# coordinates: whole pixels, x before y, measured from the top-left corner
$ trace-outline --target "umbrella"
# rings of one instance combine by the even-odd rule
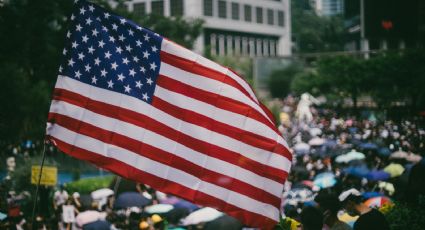
[[[168,212],[174,208],[173,205],[167,204],[156,204],[154,205],[153,205],[145,207],[145,211],[150,214],[159,214],[166,213]]]
[[[399,150],[399,151],[394,152],[390,155],[390,159],[406,159],[408,157],[408,153],[404,151]]]
[[[223,213],[218,211],[215,209],[207,207],[206,207],[204,208],[203,208],[193,212],[183,219],[182,222],[184,226],[195,225],[200,224],[198,223],[208,222],[218,218],[219,217],[223,215]]]
[[[108,198],[106,197],[110,196],[114,194],[114,191],[108,188],[103,188],[92,192],[91,195],[91,196],[94,200],[98,200],[104,198]]]
[[[319,146],[324,144],[325,143],[325,139],[317,137],[312,138],[308,143],[311,146]]]
[[[302,143],[297,143],[293,148],[296,154],[305,155],[303,154],[308,154],[310,150],[310,145],[309,145],[306,143],[300,142]]]
[[[309,131],[310,135],[314,137],[315,136],[321,135],[322,134],[322,130],[319,128],[311,128]]]
[[[390,149],[386,147],[383,147],[378,149],[378,154],[382,156],[389,156],[391,153]]]
[[[313,184],[321,188],[326,188],[331,187],[335,185],[337,181],[336,182],[335,176],[333,173],[327,172],[323,172],[325,173],[318,174],[315,178]]]
[[[422,160],[422,156],[416,154],[410,153],[407,157],[406,159],[407,161],[416,163],[421,161]]]
[[[173,205],[178,202],[180,201],[180,199],[174,196],[170,196],[163,200],[161,200],[161,203],[165,204],[169,204]]]
[[[372,198],[375,197],[379,197],[383,195],[384,194],[382,194],[378,192],[366,192],[361,195],[366,199]]]
[[[108,221],[102,220],[97,220],[97,221],[90,223],[84,225],[82,229],[85,230],[110,230],[111,225]]]
[[[383,170],[391,175],[391,177],[396,177],[402,175],[405,169],[404,168],[402,165],[394,163],[389,164],[391,165],[386,166]]]
[[[107,216],[106,215],[105,213],[101,213],[97,211],[91,210],[87,210],[89,211],[85,211],[78,214],[76,218],[76,222],[78,226],[82,226],[87,224],[90,223],[94,222],[98,220],[103,219]]]
[[[228,230],[241,229],[243,228],[243,224],[238,220],[234,218],[227,215],[223,215],[223,216],[217,218],[205,224],[203,229],[206,230],[214,230],[218,229],[223,230]]]
[[[389,179],[391,176],[390,174],[382,170],[372,170],[374,171],[370,171],[366,176],[367,179],[372,181],[376,181],[385,180]]]
[[[4,220],[7,216],[7,215],[1,212],[0,213],[0,221]]]
[[[119,209],[124,209],[130,207],[142,207],[150,204],[151,202],[151,200],[146,198],[140,194],[136,192],[125,192],[120,194],[115,202],[114,207],[114,208]]]
[[[299,203],[302,203],[315,200],[314,199],[314,194],[310,189],[304,188],[293,188],[295,189],[291,189],[286,195],[285,203],[287,203],[291,205],[295,205]]]
[[[395,188],[393,184],[388,182],[380,182],[378,185],[378,187],[387,191],[389,195],[393,195],[395,191]]]
[[[199,209],[199,206],[196,205],[188,201],[184,200],[180,200],[173,205],[176,208],[184,208],[188,210],[189,212],[193,212],[195,210]]]
[[[309,188],[313,188],[314,186],[314,182],[309,180],[304,180],[300,183],[308,187]]]
[[[351,151],[345,154],[339,156],[335,158],[335,162],[340,163],[347,163],[354,160],[361,160],[365,158],[365,155],[362,153],[358,152],[354,150]]]
[[[369,169],[364,165],[360,165],[362,166],[351,166],[343,169],[343,172],[349,175],[353,175],[354,176],[363,178],[364,177],[369,173]]]
[[[337,146],[337,142],[336,141],[331,139],[327,139],[324,144],[324,146],[325,146],[329,148],[333,148]]]
[[[364,143],[362,143],[358,146],[362,149],[367,150],[374,150],[378,149],[378,145],[374,143],[368,142]]]
[[[359,217],[360,216],[354,216],[354,217],[349,215],[348,213],[344,212],[342,215],[338,216],[338,219],[341,221],[346,223],[352,227],[353,227],[355,222],[356,222]]]
[[[364,202],[364,204],[371,208],[379,208],[383,206],[385,204],[392,204],[392,202],[388,197],[382,196],[380,197],[374,197],[369,199]]]

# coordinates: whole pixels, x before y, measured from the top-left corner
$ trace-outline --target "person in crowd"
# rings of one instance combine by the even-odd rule
[[[324,219],[323,220],[324,224],[326,225],[329,230],[351,230],[352,228],[347,224],[343,222],[338,219],[338,213],[341,208],[341,204],[338,199],[338,198],[335,194],[322,192],[316,196],[315,200],[318,204],[320,209],[322,210]]]
[[[348,214],[352,216],[359,215],[359,217],[354,224],[354,230],[377,230],[375,229],[384,230],[390,230],[389,225],[385,217],[382,213],[375,209],[369,207],[363,203],[361,193],[356,189],[352,188],[343,192],[339,195],[339,199],[342,204],[343,208],[347,211]]]
[[[322,230],[323,226],[323,215],[319,209],[313,206],[306,206],[302,211],[300,215],[301,227],[302,230]]]

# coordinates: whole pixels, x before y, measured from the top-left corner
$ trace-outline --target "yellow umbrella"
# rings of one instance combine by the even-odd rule
[[[341,221],[346,223],[352,227],[353,227],[354,223],[355,222],[356,222],[359,217],[360,216],[354,216],[354,217],[349,215],[348,213],[344,212],[343,214],[338,216],[338,219]]]
[[[393,177],[396,177],[402,175],[404,171],[405,170],[403,166],[399,164],[391,163],[391,164],[384,168],[383,171],[384,171],[390,174],[392,178]]]

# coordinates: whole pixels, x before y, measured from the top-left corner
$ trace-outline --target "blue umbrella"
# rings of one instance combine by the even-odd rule
[[[366,199],[369,199],[370,198],[383,196],[384,195],[378,192],[366,192],[361,195]]]
[[[325,173],[318,174],[315,178],[314,182],[313,180],[314,185],[315,185],[321,188],[326,188],[331,187],[335,185],[337,181],[336,182],[335,176],[334,174],[329,172],[325,172]]]
[[[361,148],[365,150],[374,150],[378,149],[378,145],[374,143],[368,142],[364,143],[362,143],[358,146]]]
[[[378,149],[378,154],[382,156],[387,156],[391,155],[391,150],[389,148],[385,147],[382,147]]]
[[[192,212],[200,208],[196,205],[188,201],[184,200],[181,200],[179,201],[173,205],[176,208],[184,208],[188,210],[190,212]]]
[[[136,192],[124,192],[119,195],[116,201],[115,200],[114,208],[119,209],[124,209],[130,207],[142,207],[151,204],[151,200],[147,198]]]
[[[367,179],[373,181],[380,181],[389,179],[391,176],[390,174],[382,170],[372,170],[374,171],[370,171],[366,176]]]
[[[364,165],[360,165],[362,166],[351,166],[343,169],[343,172],[349,175],[353,175],[354,176],[363,178],[364,177],[368,174],[370,170]]]

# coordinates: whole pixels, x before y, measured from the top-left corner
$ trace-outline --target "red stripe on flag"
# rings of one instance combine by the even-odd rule
[[[120,134],[103,129],[82,121],[61,114],[53,113],[49,113],[48,120],[53,122],[76,133],[80,133],[106,143],[114,145],[146,157],[148,158],[188,173],[202,180],[242,194],[262,202],[270,204],[278,208],[281,202],[280,198],[268,193],[263,190],[239,180],[202,167],[184,159],[178,156],[152,146],[147,143],[136,140]]]
[[[153,188],[163,192],[181,197],[185,199],[193,201],[198,204],[215,208],[227,213],[229,215],[242,220],[246,224],[254,227],[258,227],[266,229],[270,229],[274,227],[277,222],[264,216],[245,210],[197,190],[191,189],[174,182],[156,176],[145,172],[112,158],[105,157],[99,154],[66,143],[52,136],[47,136],[60,150],[79,159],[88,161],[105,169],[112,171],[125,178],[147,184]]]
[[[246,89],[242,86],[235,80],[229,76],[213,69],[211,69],[193,61],[162,51],[160,52],[161,61],[180,69],[208,78],[222,82],[231,86],[237,89],[242,93],[247,96],[247,99],[253,101],[251,102],[257,103],[251,96]]]
[[[202,141],[194,138],[171,128],[145,115],[126,109],[90,99],[79,94],[63,89],[55,89],[53,99],[63,101],[82,107],[99,114],[126,122],[152,131],[170,139],[178,142],[194,150],[210,156],[244,168],[256,174],[275,181],[282,183],[282,178],[286,178],[287,174],[284,170],[280,170],[250,159],[240,154],[207,142]]]

